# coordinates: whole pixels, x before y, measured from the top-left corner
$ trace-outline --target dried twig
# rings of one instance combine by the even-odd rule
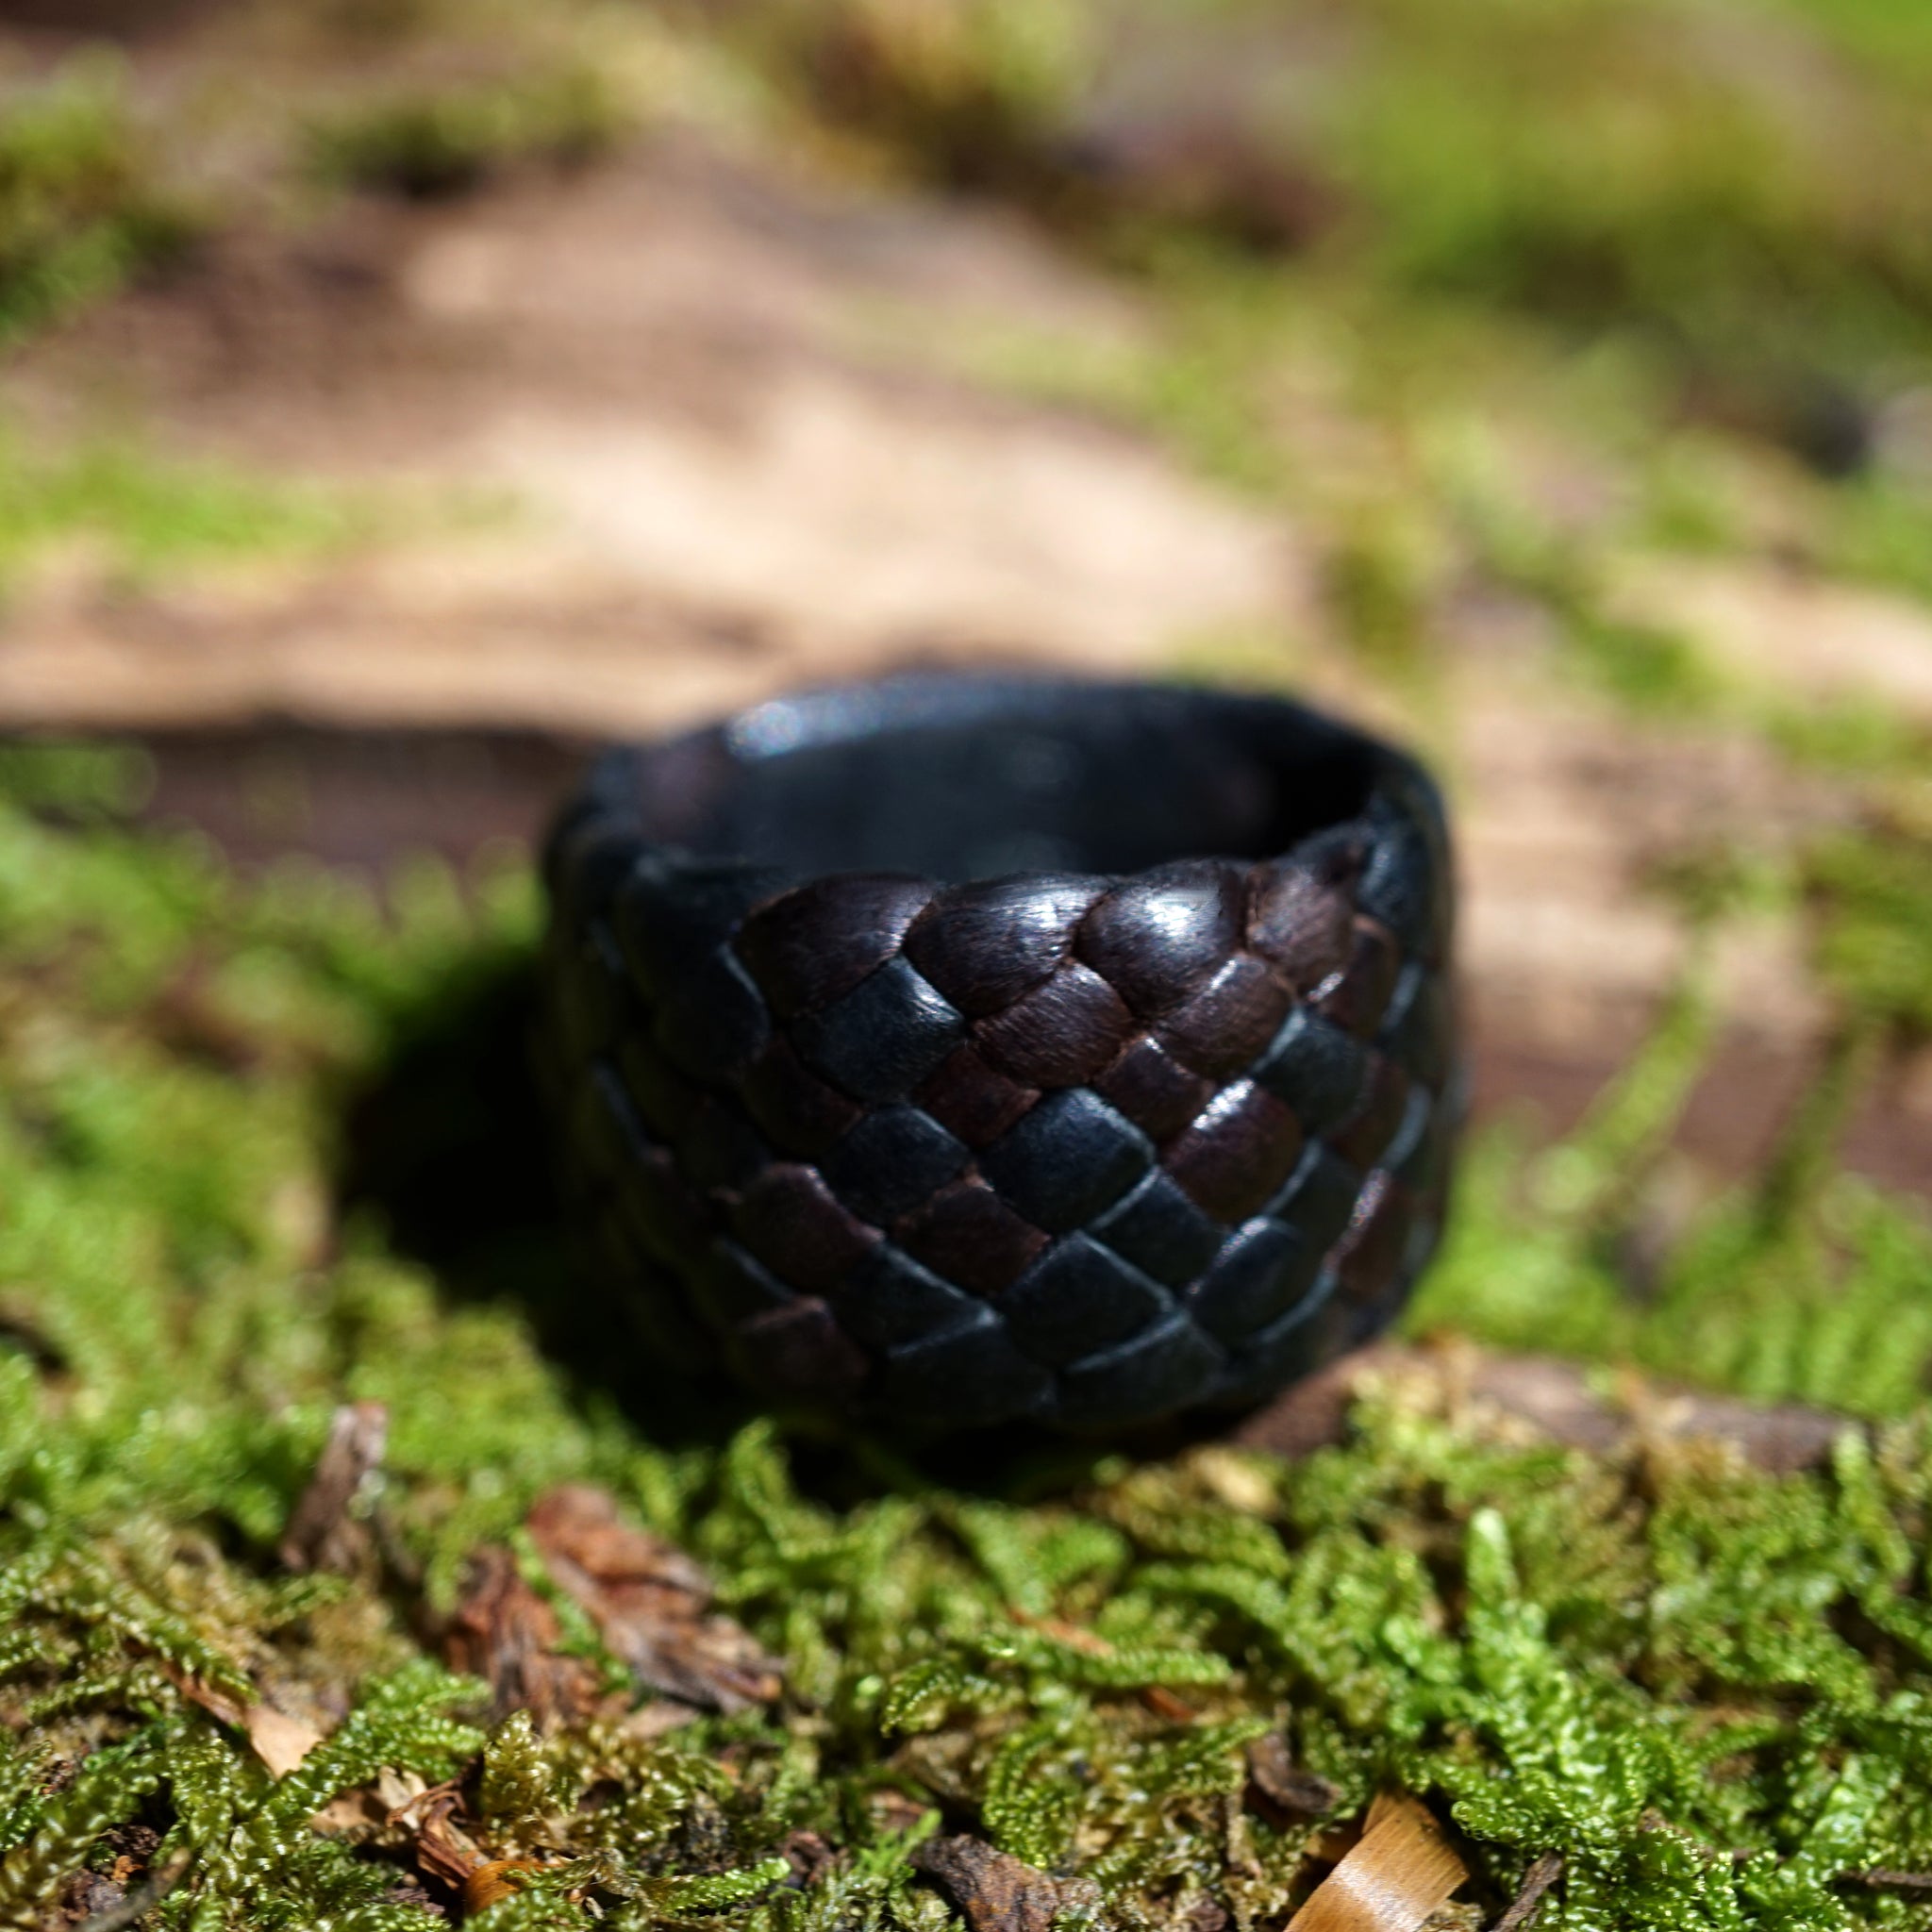
[[[1531,1924],[1539,1912],[1545,1896],[1563,1872],[1566,1860],[1561,1853],[1553,1850],[1544,1852],[1528,1867],[1516,1898],[1492,1928],[1492,1932],[1516,1932]]]
[[[353,1504],[379,1471],[386,1449],[388,1413],[382,1403],[366,1402],[339,1407],[332,1417],[329,1435],[310,1481],[291,1515],[278,1552],[283,1564],[296,1571],[325,1570],[347,1573],[357,1570],[369,1542],[368,1530],[351,1515]]]
[[[1932,1897],[1932,1873],[1913,1873],[1877,1868],[1862,1871],[1847,1871],[1837,1874],[1836,1882],[1877,1890],[1895,1891],[1921,1898]]]
[[[176,1664],[164,1658],[157,1660],[157,1667],[185,1698],[216,1718],[220,1722],[237,1729],[246,1728],[249,1709],[239,1698],[206,1683]]]
[[[461,1894],[472,1874],[485,1862],[480,1848],[453,1823],[451,1814],[460,1803],[457,1790],[447,1785],[424,1792],[397,1819],[416,1830],[415,1856],[418,1869],[425,1878],[450,1891]]]
[[[1794,1404],[1762,1405],[1625,1375],[1611,1398],[1600,1392],[1585,1366],[1538,1356],[1495,1355],[1466,1346],[1414,1348],[1386,1343],[1358,1351],[1293,1388],[1246,1420],[1231,1439],[1237,1445],[1295,1457],[1341,1441],[1355,1397],[1371,1379],[1416,1387],[1446,1407],[1482,1409],[1576,1448],[1603,1456],[1636,1444],[1703,1440],[1726,1442],[1748,1461],[1774,1474],[1789,1474],[1823,1465],[1839,1437],[1857,1424],[1844,1416]]]

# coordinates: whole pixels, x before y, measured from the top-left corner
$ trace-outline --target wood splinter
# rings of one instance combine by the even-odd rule
[[[1371,1804],[1363,1835],[1291,1920],[1285,1932],[1416,1932],[1470,1875],[1467,1866],[1426,1807],[1405,1793],[1383,1793]]]
[[[368,1532],[353,1514],[355,1505],[378,1478],[386,1451],[389,1417],[385,1406],[375,1401],[338,1406],[332,1416],[329,1433],[311,1478],[290,1519],[278,1553],[284,1566],[297,1572],[325,1571],[354,1574],[369,1543]]]

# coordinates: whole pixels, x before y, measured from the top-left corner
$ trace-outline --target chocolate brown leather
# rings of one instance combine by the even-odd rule
[[[1437,1242],[1460,1107],[1450,971],[1451,877],[1441,803],[1418,764],[1360,733],[1282,700],[1149,686],[919,676],[779,700],[706,732],[608,754],[558,820],[546,860],[552,905],[541,1055],[575,1215],[649,1347],[695,1372],[719,1362],[749,1386],[932,1431],[1023,1420],[1094,1431],[1259,1399],[1386,1324]]]

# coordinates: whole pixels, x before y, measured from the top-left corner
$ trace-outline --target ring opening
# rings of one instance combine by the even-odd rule
[[[730,758],[708,760],[704,782],[683,785],[662,812],[646,809],[647,831],[711,858],[750,858],[808,874],[851,871],[904,871],[952,883],[1021,872],[1129,874],[1185,858],[1266,858],[1365,809],[1381,771],[1372,741],[1287,702],[1171,687],[921,677],[779,701],[749,712],[729,729]]]

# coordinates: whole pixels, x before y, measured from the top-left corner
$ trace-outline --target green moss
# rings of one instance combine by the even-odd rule
[[[977,325],[969,332],[937,331],[924,349],[961,374],[1043,401],[1076,407],[1118,420],[1160,438],[1204,476],[1257,500],[1276,503],[1291,494],[1296,475],[1290,449],[1259,404],[1272,359],[1309,334],[1307,295],[1266,265],[1234,259],[1224,250],[1183,235],[1146,233],[1114,237],[1108,258],[1151,302],[1155,327],[1151,334],[1095,339],[1085,332]]]
[[[1498,1126],[1472,1150],[1445,1254],[1410,1309],[1413,1327],[1448,1326],[1499,1346],[1628,1361],[1771,1401],[1790,1395],[1858,1415],[1903,1417],[1924,1401],[1932,1357],[1932,1226],[1921,1209],[1839,1170],[1836,1144],[1889,1042],[1922,1033],[1924,962],[1932,944],[1932,873],[1921,841],[1892,828],[1827,836],[1766,867],[1678,880],[1696,918],[1807,916],[1818,984],[1838,1008],[1828,1048],[1758,1173],[1688,1208],[1673,1154],[1674,1128],[1707,1064],[1713,1018],[1699,974],[1692,974],[1645,1048],[1567,1140],[1533,1154],[1516,1128]]]
[[[13,87],[0,103],[0,341],[14,337],[121,283],[132,273],[179,252],[194,230],[183,205],[156,186],[153,156],[129,107],[122,72],[113,62],[92,58],[73,60],[43,80]]]
[[[27,750],[0,764],[7,788],[69,825],[0,807],[0,1824],[6,1910],[25,1918],[132,1822],[161,1834],[153,1867],[178,1875],[152,1924],[420,1927],[398,1827],[310,1819],[378,1772],[466,1780],[469,1828],[488,1857],[557,1857],[489,1916],[497,1926],[591,1924],[587,1897],[625,1926],[716,1917],[753,1932],[945,1932],[950,1913],[907,1859],[941,1817],[1098,1885],[1109,1921],[1156,1924],[1205,1893],[1250,1923],[1279,1922],[1305,1885],[1307,1835],[1243,1809],[1244,1745],[1273,1728],[1354,1807],[1391,1780],[1450,1809],[1471,1840],[1489,1910],[1545,1849],[1569,1860],[1547,1923],[1562,1927],[1903,1925],[1907,1909],[1839,1874],[1932,1864],[1932,1610],[1921,1560],[1932,1468],[1917,1388],[1932,1357],[1932,1239],[1913,1210],[1824,1169],[1776,1215],[1762,1190],[1721,1202],[1676,1243],[1646,1301],[1619,1258],[1703,1056],[1707,1015],[1693,991],[1581,1133],[1545,1155],[1477,1150],[1451,1252],[1417,1308],[1421,1324],[1639,1359],[1768,1395],[1798,1392],[1898,1421],[1874,1452],[1850,1439],[1829,1474],[1774,1480],[1702,1456],[1619,1462],[1492,1442],[1393,1388],[1359,1412],[1352,1439],[1296,1466],[1214,1449],[1146,1465],[1089,1457],[1042,1501],[947,1490],[886,1455],[755,1424],[720,1447],[675,1446],[574,1378],[532,1334],[543,1300],[469,1298],[332,1204],[347,1106],[420,1022],[528,957],[536,908],[523,870],[398,874],[384,893],[309,869],[240,882],[197,848],[115,825],[140,771],[84,751]],[[475,1543],[511,1538],[533,1498],[563,1479],[598,1481],[710,1566],[730,1609],[787,1662],[786,1703],[650,1740],[597,1721],[541,1737],[525,1718],[481,1729],[480,1692],[423,1655],[425,1610],[448,1601]],[[408,1560],[385,1582],[287,1579],[272,1553],[339,1399],[380,1398],[392,1414],[384,1533]],[[274,1779],[205,1699],[249,1700],[262,1683],[345,1716],[299,1770]],[[781,1848],[808,1830],[837,1855],[809,1889],[791,1890]]]
[[[590,63],[555,64],[510,78],[404,92],[362,99],[314,119],[307,136],[307,165],[313,176],[328,184],[426,198],[465,192],[507,167],[525,163],[582,164],[608,151],[626,129],[628,112],[604,73]]]
[[[765,0],[744,11],[740,32],[748,49],[842,129],[861,131],[919,174],[946,183],[1027,192],[1041,186],[1051,171],[1046,150],[1091,78],[1106,26],[1105,10],[1081,0],[949,0],[938,7],[907,0]]]
[[[1793,760],[1849,774],[1907,770],[1925,755],[1924,731],[1876,702],[1814,700],[1712,662],[1687,627],[1627,608],[1617,587],[1657,547],[1726,554],[1924,596],[1928,501],[1910,452],[1875,440],[1887,402],[1918,384],[1932,341],[1917,125],[1932,108],[1932,33],[1911,10],[1790,5],[1703,9],[1654,0],[1577,0],[1544,8],[1473,0],[1446,8],[1386,0],[1351,11],[1215,3],[1087,8],[1086,58],[1029,99],[1025,163],[987,170],[991,186],[1039,206],[1145,297],[1145,332],[1104,341],[1035,334],[939,346],[983,378],[1104,412],[1157,435],[1207,476],[1293,516],[1324,593],[1324,628],[1383,679],[1428,693],[1445,662],[1443,617],[1496,593],[1553,643],[1550,663],[1653,724],[1690,720],[1756,735]],[[1088,114],[1158,155],[1162,132],[1191,127],[1185,87],[1163,108],[1153,54],[1185,13],[1192,58],[1241,66],[1219,164],[1235,170],[1289,163],[1333,190],[1333,218],[1297,253],[1239,247],[1214,223],[1164,212],[1157,183],[1085,202],[1053,175]],[[928,173],[974,178],[920,145],[929,118],[908,61],[874,60],[867,84],[898,101],[865,123]],[[973,8],[879,8],[911,45],[914,22],[966,37]],[[1144,125],[1120,75],[1146,62]],[[1216,33],[1246,36],[1217,56]]]
[[[1830,575],[1895,590],[1932,604],[1932,493],[1921,481],[1915,485],[1881,475],[1832,491],[1821,521],[1815,554],[1816,564]]]
[[[217,461],[167,458],[125,436],[92,438],[63,448],[0,435],[0,589],[51,558],[80,552],[109,576],[129,582],[188,568],[259,557],[302,557],[339,551],[424,521],[418,508],[366,500],[349,491],[285,478],[256,475]]]
[[[1821,916],[1821,974],[1848,1005],[1878,1024],[1922,1039],[1932,1036],[1932,989],[1924,966],[1932,941],[1932,826],[1904,812],[1861,829],[1830,834],[1813,841],[1803,858],[1801,881]]]
[[[1932,294],[1915,231],[1924,228],[1916,177],[1897,170],[1924,94],[1898,75],[1868,70],[1856,84],[1834,66],[1822,17],[1780,48],[1771,24],[1739,9],[1727,31],[1687,9],[1629,0],[1526,8],[1505,0],[1469,0],[1452,10],[1389,0],[1378,6],[1353,71],[1318,109],[1319,149],[1364,204],[1356,231],[1385,275],[1413,286],[1448,288],[1585,325],[1657,330],[1690,356],[1786,379],[1863,358],[1884,341],[1923,339]],[[1766,77],[1778,57],[1811,60],[1811,86],[1802,107]],[[1766,68],[1736,55],[1757,39]]]
[[[1512,0],[1374,0],[1340,17],[1320,4],[1263,8],[1250,0],[1096,0],[1019,9],[1000,0],[870,0],[861,8],[768,0],[742,12],[768,64],[843,129],[858,126],[928,176],[1017,192],[1059,217],[1221,233],[1216,217],[1171,219],[1159,183],[1141,183],[1146,207],[1087,190],[1074,137],[1149,90],[1119,92],[1120,68],[1187,41],[1212,73],[1214,37],[1225,35],[1231,142],[1247,154],[1246,172],[1283,170],[1307,189],[1317,258],[1356,281],[1528,314],[1566,331],[1624,333],[1765,421],[1802,434],[1806,394],[1902,351],[1922,355],[1932,326],[1932,279],[1921,240],[1931,207],[1917,162],[1917,132],[1932,94],[1932,33],[1912,10],[1873,0],[1846,10],[1803,1],[1708,11],[1656,0],[1578,0],[1530,8]]]

